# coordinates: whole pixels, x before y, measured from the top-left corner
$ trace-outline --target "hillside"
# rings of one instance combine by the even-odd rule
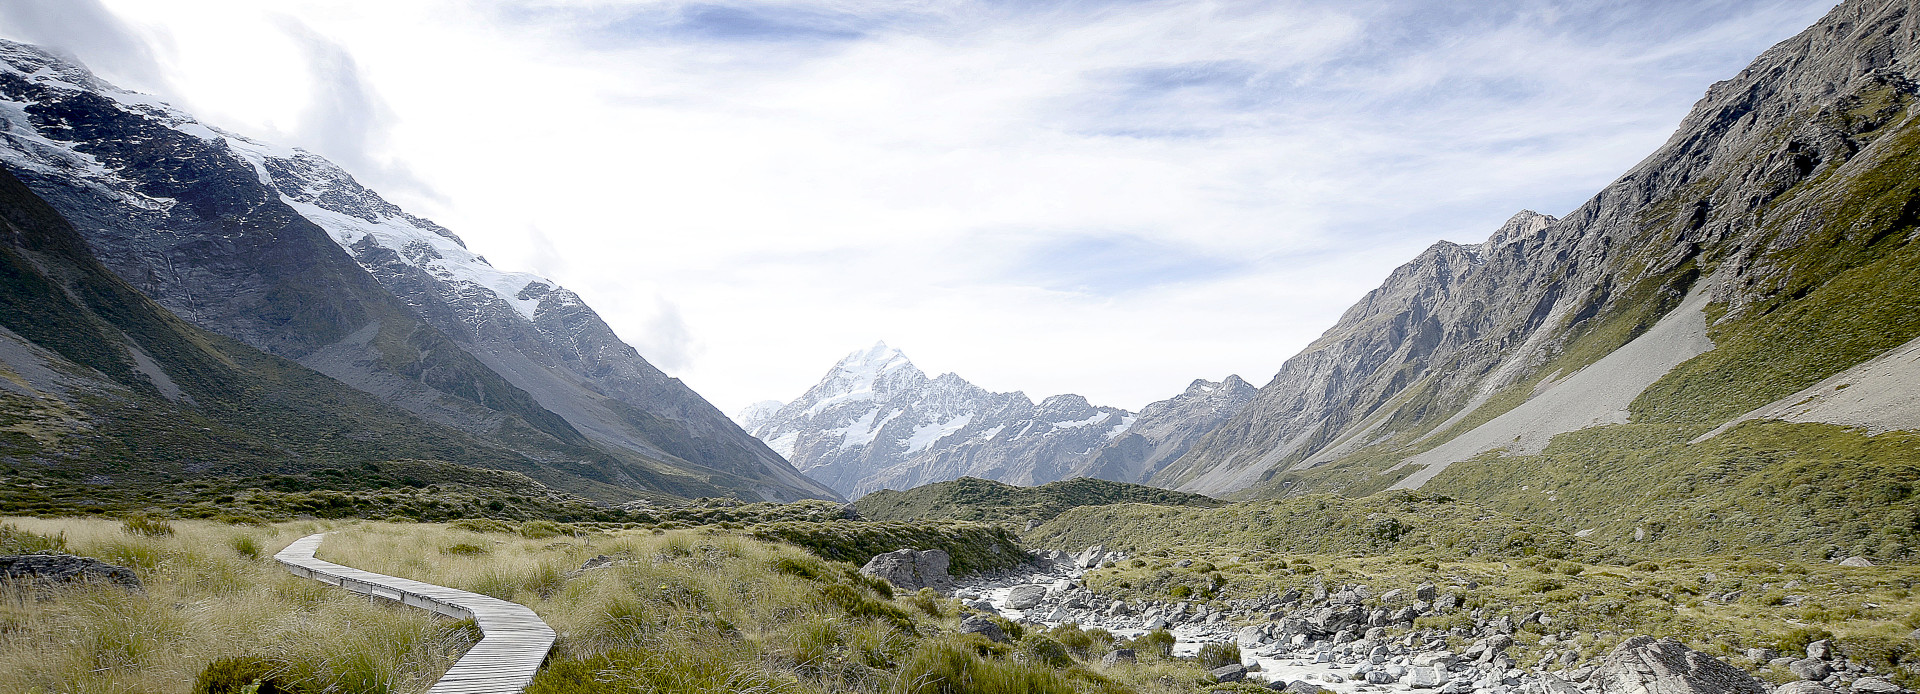
[[[971,477],[963,477],[956,480],[925,485],[905,491],[882,490],[863,496],[853,505],[863,518],[885,521],[963,520],[1019,524],[1048,521],[1072,508],[1130,503],[1163,506],[1213,507],[1221,503],[1208,497],[1140,485],[1089,478],[1070,479],[1032,487],[1017,486]]]
[[[1800,392],[1920,337],[1920,247],[1914,244],[1920,193],[1920,131],[1910,73],[1920,55],[1913,16],[1904,3],[1848,2],[1803,33],[1770,49],[1736,77],[1713,86],[1665,146],[1564,219],[1522,212],[1481,244],[1439,244],[1401,268],[1281,371],[1244,411],[1208,435],[1153,482],[1186,490],[1261,496],[1330,491],[1357,495],[1391,487],[1440,491],[1479,501],[1519,504],[1572,530],[1595,528],[1618,539],[1661,527],[1715,526],[1719,535],[1736,533],[1742,522],[1719,513],[1765,495],[1776,502],[1746,511],[1790,518],[1834,518],[1849,530],[1814,522],[1822,542],[1891,558],[1912,552],[1910,526],[1882,514],[1910,514],[1917,504],[1903,483],[1838,500],[1845,510],[1822,510],[1833,500],[1793,491],[1805,476],[1858,480],[1910,479],[1908,445],[1878,432],[1912,426],[1911,399],[1871,393],[1900,393],[1912,382],[1896,367],[1831,388],[1863,387],[1872,406],[1805,408],[1789,417],[1804,422],[1827,418],[1845,427],[1758,420],[1716,432],[1751,412],[1778,412],[1812,396]],[[1810,541],[1812,534],[1743,537],[1740,546]]]
[[[104,266],[162,307],[201,328],[302,365],[427,420],[452,428],[568,476],[595,482],[573,490],[615,503],[661,493],[690,497],[734,494],[753,499],[834,498],[835,493],[806,478],[690,390],[648,364],[573,293],[534,275],[497,270],[447,229],[402,211],[323,158],[219,131],[150,96],[118,89],[80,66],[23,43],[0,42],[1,161],[73,224]]]

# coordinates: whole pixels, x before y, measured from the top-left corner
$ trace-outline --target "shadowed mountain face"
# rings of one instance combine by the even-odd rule
[[[883,488],[902,489],[969,476],[1028,486],[1085,476],[1136,483],[1182,453],[1199,435],[1251,400],[1253,388],[1234,375],[1219,383],[1196,381],[1181,396],[1149,405],[1137,415],[1117,408],[1093,406],[1079,395],[1056,395],[1036,404],[1021,393],[990,393],[951,373],[929,379],[900,352],[881,343],[842,359],[819,383],[791,403],[761,403],[740,414],[742,423],[810,475],[855,498]]]
[[[1737,76],[1713,85],[1664,146],[1564,219],[1522,211],[1481,244],[1439,243],[1395,272],[1312,345],[1288,361],[1249,405],[1152,478],[1155,484],[1205,493],[1283,494],[1304,490],[1360,492],[1437,485],[1451,493],[1478,487],[1457,464],[1480,456],[1476,476],[1499,470],[1498,456],[1541,456],[1563,463],[1576,452],[1643,448],[1660,460],[1689,459],[1716,428],[1741,417],[1817,420],[1888,431],[1916,420],[1913,402],[1884,388],[1824,408],[1775,405],[1824,380],[1913,383],[1889,362],[1837,376],[1920,335],[1915,221],[1920,221],[1920,125],[1916,125],[1914,71],[1920,67],[1920,12],[1911,1],[1845,2],[1812,28],[1768,50]]]
[[[165,308],[197,325],[299,363],[410,412],[511,450],[555,473],[590,480],[596,498],[624,501],[620,488],[694,496],[737,494],[754,499],[834,498],[833,491],[809,480],[679,382],[653,368],[573,293],[534,275],[498,271],[442,227],[401,211],[324,159],[219,132],[150,97],[115,89],[84,70],[30,46],[0,42],[0,160],[78,229],[104,265]]]

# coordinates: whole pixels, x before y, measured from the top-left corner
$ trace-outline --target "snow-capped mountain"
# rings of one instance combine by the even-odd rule
[[[103,264],[164,306],[201,326],[295,361],[416,414],[494,440],[552,467],[569,469],[614,488],[643,488],[693,496],[733,492],[773,500],[836,495],[799,473],[687,387],[657,370],[621,339],[577,295],[538,275],[497,269],[448,230],[393,205],[324,158],[217,130],[152,97],[119,89],[77,66],[32,46],[0,41],[0,161],[79,228]],[[618,498],[618,489],[581,489],[604,498]]]
[[[884,488],[903,489],[968,476],[1030,486],[1072,477],[1094,475],[1135,482],[1152,473],[1138,471],[1178,457],[1198,434],[1188,429],[1216,424],[1250,400],[1253,389],[1235,376],[1220,384],[1198,381],[1183,396],[1146,407],[1147,419],[1118,408],[1093,406],[1081,395],[1055,395],[1036,404],[1023,393],[991,393],[952,373],[929,378],[902,353],[883,342],[845,357],[801,397],[784,405],[774,402],[755,403],[735,418],[808,475],[854,498]]]

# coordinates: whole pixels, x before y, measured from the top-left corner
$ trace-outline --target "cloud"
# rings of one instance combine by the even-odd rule
[[[11,38],[65,52],[81,61],[102,77],[123,87],[150,92],[166,92],[168,84],[151,44],[96,0],[0,0],[0,32]]]
[[[1126,233],[1083,233],[1079,234],[1052,234],[1031,239],[1018,252],[1004,273],[994,279],[1019,285],[1106,298],[1153,290],[1168,284],[1215,281],[1249,269],[1249,262],[1213,256],[1177,245]]]
[[[356,60],[345,47],[325,37],[298,20],[288,16],[279,17],[279,28],[299,46],[307,62],[312,93],[292,135],[294,143],[334,161],[376,190],[440,197],[432,187],[417,177],[405,164],[383,156],[386,139],[395,116],[375,89],[368,85]]]

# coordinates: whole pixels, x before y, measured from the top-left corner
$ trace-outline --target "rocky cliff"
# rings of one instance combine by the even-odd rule
[[[1253,402],[1152,478],[1155,483],[1200,492],[1335,490],[1355,492],[1449,480],[1448,466],[1484,455],[1539,456],[1557,436],[1581,430],[1589,443],[1632,430],[1674,446],[1906,343],[1920,333],[1913,242],[1920,201],[1915,189],[1914,61],[1920,54],[1920,15],[1907,0],[1856,0],[1842,4],[1812,28],[1770,49],[1734,78],[1714,84],[1664,146],[1563,219],[1523,211],[1479,244],[1439,243],[1394,273],[1313,344],[1286,362]]]

